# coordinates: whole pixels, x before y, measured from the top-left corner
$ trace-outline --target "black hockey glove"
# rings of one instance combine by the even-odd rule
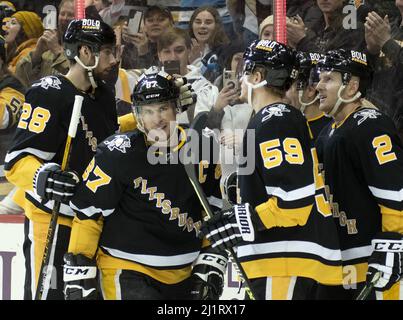
[[[187,83],[187,79],[184,77],[180,77],[182,78],[176,78],[175,81],[176,86],[180,88],[180,94],[179,99],[180,107],[182,112],[186,111],[190,106],[196,103],[197,99],[197,95],[192,88],[191,84]]]
[[[210,241],[213,248],[217,247],[219,250],[223,250],[231,248],[235,246],[242,241],[253,241],[255,237],[254,228],[252,224],[251,215],[253,212],[253,208],[247,203],[243,204],[235,205],[229,210],[220,211],[207,221],[202,224],[201,229],[201,236],[205,236]]]
[[[191,299],[194,300],[218,300],[223,291],[224,281],[224,274],[226,270],[228,260],[226,252],[222,252],[218,253],[200,253],[192,270],[191,282],[192,280]],[[219,251],[215,250],[213,251],[217,252]]]
[[[88,258],[82,254],[75,255],[71,253],[66,253],[64,256],[64,260],[65,264],[63,269],[64,291],[65,300],[96,300],[98,295],[97,292],[97,283],[96,279],[97,269],[95,261]]]
[[[46,200],[54,200],[59,201],[64,203],[68,203],[73,196],[77,185],[80,181],[78,174],[73,171],[62,171],[60,166],[56,163],[46,163],[37,169],[34,178],[33,186],[36,193],[42,198]]]
[[[402,234],[391,232],[379,232],[372,241],[373,251],[369,259],[369,262],[367,274],[367,283],[371,282],[376,273],[380,272],[380,276],[379,280],[375,282],[374,287],[376,290],[383,291],[390,289],[394,283],[395,283],[401,279],[403,271],[403,238]]]

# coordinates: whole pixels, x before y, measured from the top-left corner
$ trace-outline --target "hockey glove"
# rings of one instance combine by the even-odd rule
[[[226,270],[228,260],[226,252],[222,252],[218,253],[200,253],[192,270],[192,275],[191,282],[192,280],[191,300],[218,300],[223,291],[224,281],[224,274]]]
[[[66,253],[64,256],[64,260],[65,264],[63,269],[64,291],[65,300],[97,300],[97,283],[96,279],[97,269],[95,261],[88,258],[82,254],[75,255],[71,253]]]
[[[197,96],[195,92],[194,92],[190,83],[187,83],[187,79],[184,77],[180,78],[176,78],[175,82],[176,86],[180,88],[180,94],[179,99],[180,107],[182,112],[186,111],[191,105],[195,104],[197,100]]]
[[[77,185],[80,181],[78,174],[73,171],[62,171],[60,166],[56,163],[46,163],[37,169],[34,178],[33,186],[36,193],[42,198],[46,200],[54,200],[59,201],[64,203],[68,203],[73,196]]]
[[[393,232],[381,232],[377,234],[376,238],[372,240],[373,251],[371,257],[370,255],[367,276],[367,283],[370,283],[377,272],[380,272],[380,278],[374,285],[375,290],[384,291],[390,289],[394,283],[395,283],[401,279],[403,271],[403,237],[401,234]]]
[[[254,228],[252,224],[251,215],[254,209],[247,203],[243,204],[235,205],[229,210],[220,211],[207,221],[202,224],[201,229],[201,236],[205,236],[211,243],[213,248],[217,247],[219,250],[223,250],[231,248],[235,246],[242,241],[254,241],[255,236],[254,232]]]

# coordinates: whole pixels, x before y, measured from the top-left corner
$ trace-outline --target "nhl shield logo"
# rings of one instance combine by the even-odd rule
[[[131,147],[131,143],[129,138],[125,135],[118,135],[114,137],[113,140],[104,142],[107,146],[110,151],[112,151],[115,149],[123,153],[126,153],[126,148],[130,148]]]

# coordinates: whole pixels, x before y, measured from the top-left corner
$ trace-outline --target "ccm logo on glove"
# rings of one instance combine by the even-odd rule
[[[211,262],[214,263],[214,262],[219,265],[223,266],[225,268],[227,264],[227,259],[223,259],[220,255],[212,254],[201,254],[200,257],[201,263]]]
[[[373,246],[375,251],[386,252],[403,252],[403,242],[401,239],[400,241],[396,240],[395,241],[391,240],[381,240],[377,239],[375,242],[373,239],[372,244]]]

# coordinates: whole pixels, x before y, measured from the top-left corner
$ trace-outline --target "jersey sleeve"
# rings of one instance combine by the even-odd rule
[[[15,135],[5,159],[5,169],[10,170],[14,164],[27,155],[32,155],[38,158],[42,161],[50,161],[53,159],[61,145],[65,145],[66,135],[68,123],[61,119],[70,119],[71,109],[69,114],[64,105],[55,95],[54,88],[46,90],[38,86],[32,88],[27,92],[18,124]],[[56,94],[62,94],[60,90]]]
[[[82,181],[79,185],[74,197],[71,201],[70,205],[79,219],[91,219],[95,220],[101,216],[107,217],[114,212],[126,187],[124,175],[126,174],[124,165],[125,159],[121,158],[122,153],[117,150],[109,150],[106,144],[104,144],[114,140],[113,135],[98,146],[96,154],[87,167],[82,176]]]
[[[18,119],[19,113],[24,101],[24,95],[20,92],[12,88],[3,88],[0,93],[0,129],[6,129],[10,128],[15,125]]]
[[[361,170],[366,183],[380,209],[382,216],[382,225],[383,231],[389,231],[403,233],[403,151],[402,144],[398,137],[394,126],[391,119],[384,115],[380,115],[376,120],[368,119],[361,124],[359,129],[355,135],[356,138],[353,146],[355,150],[351,150],[351,154],[357,155],[354,160]]]
[[[256,214],[255,221],[260,229],[267,229],[275,227],[305,226],[314,203],[315,188],[313,170],[313,163],[310,148],[309,134],[302,119],[301,125],[281,122],[288,120],[284,119],[280,121],[269,121],[260,125],[256,130],[256,135],[248,129],[244,139],[244,150],[239,172],[239,183],[242,203],[248,202],[255,208]]]

